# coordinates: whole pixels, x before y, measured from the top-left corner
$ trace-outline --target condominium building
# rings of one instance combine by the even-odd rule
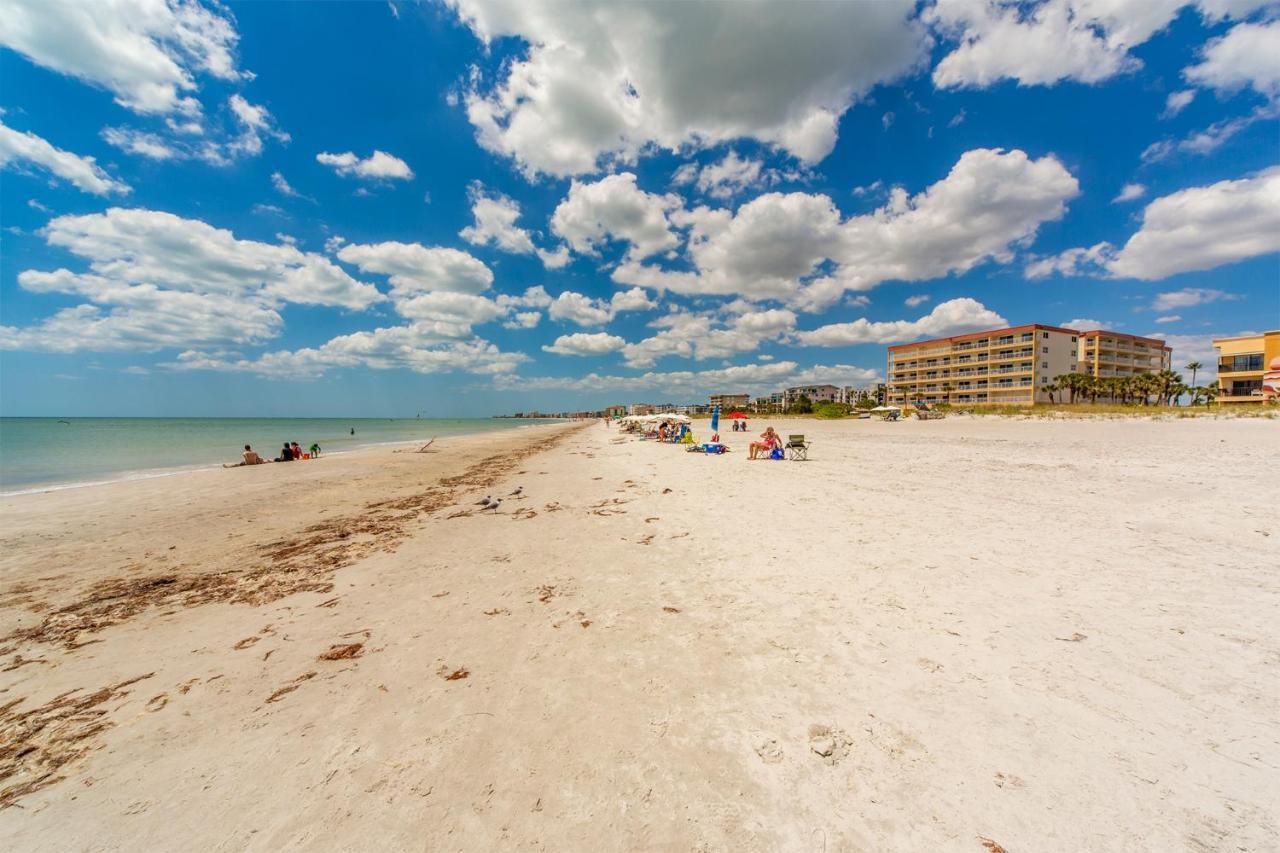
[[[887,404],[900,406],[921,401],[929,404],[948,403],[959,405],[994,404],[1028,405],[1052,402],[1044,388],[1057,376],[1078,371],[1081,359],[1081,331],[1039,324],[1028,325],[962,335],[888,347]],[[1092,351],[1106,351],[1109,368],[1113,364],[1116,344],[1107,349],[1100,342]],[[1167,364],[1164,342],[1146,339],[1148,348],[1158,345]],[[1119,337],[1111,333],[1099,333],[1113,341]]]
[[[1261,402],[1265,399],[1275,400],[1280,392],[1280,330],[1249,336],[1214,339],[1212,344],[1217,351],[1217,367],[1220,392],[1216,399],[1221,403]]]
[[[1152,373],[1170,369],[1172,350],[1161,340],[1101,330],[1083,331],[1079,335],[1077,372],[1096,377],[1125,377],[1145,373]]]
[[[719,405],[723,409],[742,408],[748,405],[750,398],[749,394],[719,394],[715,395],[710,395],[709,400],[712,407]]]
[[[826,384],[822,385],[798,386],[785,389],[785,398],[788,404],[796,401],[801,397],[807,397],[811,403],[828,402],[844,402],[844,393],[842,388],[834,385]]]

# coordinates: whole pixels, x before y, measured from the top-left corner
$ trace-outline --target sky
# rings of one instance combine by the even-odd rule
[[[1175,367],[1200,360],[1199,383],[1213,378],[1211,338],[1280,327],[1280,3],[1255,0],[884,0],[842,3],[613,3],[492,0],[213,3],[189,0],[0,0],[0,412],[9,416],[482,416],[513,411],[594,409],[618,402],[703,402],[709,393],[764,393],[804,382],[864,386],[883,378],[887,345],[1029,322],[1161,337],[1173,347]]]

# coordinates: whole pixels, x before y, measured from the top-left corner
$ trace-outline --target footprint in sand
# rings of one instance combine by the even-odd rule
[[[775,738],[765,738],[755,745],[755,752],[764,763],[769,764],[775,764],[779,763],[783,760],[784,756],[783,750]]]
[[[826,764],[835,766],[849,754],[852,742],[848,735],[840,729],[818,724],[809,726],[809,744],[811,752],[821,758]]]
[[[168,704],[169,698],[166,694],[162,693],[154,697],[148,701],[145,707],[148,712],[155,712],[160,710]]]

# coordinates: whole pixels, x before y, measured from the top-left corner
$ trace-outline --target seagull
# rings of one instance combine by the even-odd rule
[[[499,500],[495,500],[483,507],[482,506],[482,511],[487,510],[492,510],[496,513],[502,502],[500,499]]]
[[[486,508],[489,506],[492,501],[491,496],[487,496],[481,501],[477,501],[476,505]]]
[[[514,497],[518,497],[522,494],[523,486],[519,486],[512,492],[508,495]]]

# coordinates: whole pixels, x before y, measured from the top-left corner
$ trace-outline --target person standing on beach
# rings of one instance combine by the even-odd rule
[[[321,448],[318,444],[313,442],[309,449],[309,451],[313,459],[318,458],[321,452]]]

